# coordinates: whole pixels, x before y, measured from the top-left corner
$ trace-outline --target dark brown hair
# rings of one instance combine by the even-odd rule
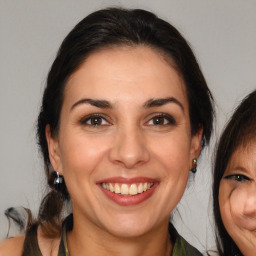
[[[189,110],[191,126],[191,134],[195,134],[203,127],[203,132],[202,145],[209,142],[212,130],[213,115],[212,96],[207,86],[206,82],[195,57],[191,49],[186,41],[176,29],[171,25],[150,12],[138,9],[132,10],[117,8],[110,8],[97,11],[89,15],[77,24],[67,36],[62,43],[48,75],[47,84],[44,93],[40,113],[38,117],[37,130],[38,143],[44,159],[45,170],[50,191],[43,200],[40,207],[38,222],[42,226],[45,233],[48,237],[54,237],[59,234],[61,218],[61,214],[64,202],[69,200],[69,195],[64,182],[57,191],[54,185],[55,172],[52,169],[49,158],[48,148],[45,133],[45,127],[49,124],[52,136],[56,136],[58,132],[60,115],[66,83],[71,74],[75,72],[90,54],[100,49],[111,46],[131,46],[144,45],[157,50],[170,58],[178,71],[182,76],[184,80],[189,104]]]
[[[220,213],[219,202],[219,185],[225,171],[230,160],[232,155],[238,147],[248,145],[251,141],[251,140],[256,138],[256,90],[255,90],[245,98],[237,108],[234,113],[230,120],[227,124],[220,138],[216,152],[215,159],[215,163],[213,173],[213,207],[216,229],[216,236],[217,248],[221,256],[236,255],[234,254],[241,255],[241,253],[232,239],[227,232],[223,224]]]

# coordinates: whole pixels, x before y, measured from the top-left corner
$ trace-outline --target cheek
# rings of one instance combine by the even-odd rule
[[[91,138],[80,136],[74,136],[70,138],[67,135],[62,146],[61,157],[63,166],[63,170],[64,176],[71,172],[75,175],[78,174],[89,174],[93,172],[96,167],[98,163],[100,163],[105,154],[105,153],[108,148],[109,143],[109,139],[105,137],[105,138],[100,136]]]
[[[233,221],[230,209],[230,195],[232,188],[228,185],[226,181],[222,180],[221,179],[219,190],[219,202],[220,212],[223,223],[229,233],[231,231],[229,230],[232,225]]]
[[[241,237],[241,231],[234,222],[232,210],[231,212],[231,196],[233,188],[228,183],[226,180],[222,180],[220,184],[219,193],[219,201],[220,213],[223,224],[226,230],[231,237],[235,242],[239,241]]]
[[[154,147],[151,148],[151,155],[154,160],[157,164],[156,168],[163,170],[158,174],[162,176],[162,181],[165,185],[166,199],[165,197],[161,198],[168,201],[164,205],[172,204],[176,205],[182,196],[186,187],[189,173],[189,169],[191,168],[190,149],[190,142],[188,138],[186,140],[186,135],[183,134],[183,136],[174,136],[160,140],[158,144],[154,144]]]
[[[256,228],[256,204],[255,206],[256,201],[251,199],[252,198],[248,190],[250,189],[245,185],[237,189],[235,189],[231,195],[230,200],[230,204],[231,214],[233,217],[235,224],[240,227],[249,230],[255,230]]]
[[[183,170],[188,171],[190,167],[191,163],[189,162],[191,161],[190,156],[190,140],[186,134],[179,135],[162,138],[157,141],[152,142],[153,146],[151,146],[151,150],[152,156],[160,162],[165,165],[166,168],[172,170],[172,169],[179,170],[178,173],[179,173]]]
[[[232,232],[232,227],[236,226],[236,227],[249,230],[256,230],[256,204],[251,211],[252,215],[248,214],[248,205],[250,205],[250,197],[248,194],[248,188],[244,185],[240,185],[236,187],[226,184],[222,184],[224,185],[220,185],[219,197],[219,201],[221,216],[224,224],[226,228],[229,232]]]

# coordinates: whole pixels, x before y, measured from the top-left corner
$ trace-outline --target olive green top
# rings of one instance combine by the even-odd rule
[[[202,256],[202,255],[198,250],[193,247],[184,239],[180,236],[174,227],[170,223],[169,228],[169,232],[174,244],[173,250],[170,256]],[[42,256],[42,254],[39,248],[37,240],[37,226],[32,226],[28,232],[26,236],[24,246],[24,250],[22,256]],[[59,248],[58,256],[70,256],[67,245],[67,232],[71,230],[73,225],[73,220],[72,215],[69,215],[65,220],[63,223],[62,230],[61,240]]]

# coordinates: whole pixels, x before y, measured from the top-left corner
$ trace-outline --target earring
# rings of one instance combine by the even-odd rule
[[[192,161],[192,168],[189,170],[193,173],[196,173],[197,171],[197,160],[195,157]]]
[[[54,180],[54,184],[56,189],[58,189],[62,183],[63,181],[63,177],[60,175],[59,174],[56,170],[56,176]]]

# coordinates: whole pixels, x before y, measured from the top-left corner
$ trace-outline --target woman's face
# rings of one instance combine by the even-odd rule
[[[245,147],[239,147],[233,154],[221,181],[219,191],[219,202],[222,220],[227,231],[244,255],[248,256],[249,255],[256,256],[256,141],[255,141]]]
[[[61,114],[59,134],[57,138],[51,138],[47,128],[47,135],[51,162],[54,169],[64,176],[67,187],[72,199],[72,203],[74,218],[86,224],[88,229],[106,231],[117,236],[129,237],[141,235],[166,225],[170,213],[178,203],[185,189],[193,158],[197,157],[200,151],[201,132],[192,137],[190,126],[188,102],[184,82],[178,72],[156,51],[144,46],[136,47],[118,47],[99,51],[90,55],[67,82]]]

